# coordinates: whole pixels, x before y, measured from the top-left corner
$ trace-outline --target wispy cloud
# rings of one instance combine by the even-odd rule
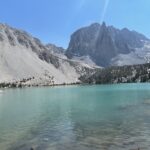
[[[103,22],[106,14],[107,10],[110,0],[105,0],[104,7],[102,13],[100,22]]]
[[[82,9],[86,3],[86,0],[80,0],[78,7],[78,10]]]

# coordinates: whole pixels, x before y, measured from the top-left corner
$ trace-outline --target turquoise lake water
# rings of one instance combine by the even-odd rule
[[[114,85],[104,85],[82,86],[71,86],[49,87],[34,88],[12,89],[8,89],[0,91],[0,150],[28,150],[32,147],[36,150],[139,150],[149,150],[150,148],[150,84],[116,84]]]

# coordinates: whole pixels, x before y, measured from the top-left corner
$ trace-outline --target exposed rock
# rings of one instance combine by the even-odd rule
[[[145,100],[143,103],[143,104],[150,105],[150,100]]]
[[[16,87],[38,85],[49,85],[66,84],[70,84],[80,82],[79,77],[82,75],[91,71],[95,68],[82,63],[77,62],[67,59],[63,52],[63,48],[57,47],[51,44],[47,45],[42,44],[40,40],[32,36],[26,32],[21,30],[16,29],[4,24],[0,24],[0,35],[1,39],[0,44],[0,79],[1,87]]]
[[[65,50],[61,47],[57,47],[56,45],[52,44],[47,44],[46,47],[51,53],[56,54],[64,54],[65,52]]]
[[[74,33],[72,34],[68,49],[67,48],[66,54],[69,58],[73,58],[74,56],[79,57],[85,56],[89,56],[92,60],[94,62],[99,66],[106,67],[112,65],[113,63],[117,65],[116,61],[112,63],[112,59],[119,55],[119,54],[123,54],[125,55],[135,51],[138,48],[143,48],[145,44],[147,41],[150,45],[150,40],[143,35],[138,33],[134,31],[131,31],[126,28],[125,28],[121,30],[117,29],[112,26],[108,26],[104,23],[101,25],[97,23],[95,23],[88,27],[85,27],[78,30]],[[127,65],[125,61],[122,65]],[[136,62],[135,63],[136,65],[140,61]],[[134,53],[134,56],[136,56],[136,53]],[[133,61],[132,65],[134,64],[134,62]],[[145,58],[140,58],[143,59]]]

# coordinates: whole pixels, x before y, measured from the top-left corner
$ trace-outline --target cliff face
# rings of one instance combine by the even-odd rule
[[[134,52],[138,49],[142,49],[145,45],[145,43],[149,43],[150,45],[150,40],[143,35],[138,33],[134,31],[129,31],[129,30],[125,28],[121,30],[115,28],[111,26],[106,26],[105,22],[101,25],[97,23],[95,23],[88,27],[82,28],[72,34],[68,49],[67,48],[66,55],[70,58],[88,56],[89,56],[94,63],[99,66],[106,67],[114,64],[119,65],[117,61],[121,58],[119,56],[118,60],[117,58],[120,54],[125,55],[126,55],[130,54]],[[144,62],[144,58],[139,62],[139,61],[135,62],[135,64]],[[122,65],[126,65],[125,61]],[[136,53],[134,56],[136,57]]]

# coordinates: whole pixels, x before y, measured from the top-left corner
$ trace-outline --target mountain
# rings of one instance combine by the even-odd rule
[[[149,81],[150,76],[149,73],[150,66],[145,64],[150,60],[150,40],[143,35],[125,28],[121,30],[115,28],[111,26],[106,26],[105,22],[102,25],[95,23],[88,27],[81,28],[73,34],[67,50],[52,44],[44,44],[38,39],[26,32],[9,26],[5,24],[0,24],[0,87],[14,87],[38,85],[58,85],[63,84],[82,83],[112,83],[130,81]],[[131,65],[131,66],[115,67],[110,67],[114,65],[117,66],[127,65]],[[142,65],[132,66],[132,64],[144,64]],[[133,74],[135,75],[133,78]]]
[[[51,53],[52,54],[56,56],[61,57],[67,59],[66,54],[65,56],[65,52],[66,50],[64,48],[56,46],[57,45],[51,44],[46,44],[46,47]]]
[[[150,41],[148,38],[141,34],[136,32],[137,31],[131,31],[126,28],[122,29],[117,29],[112,26],[108,26],[104,23],[101,25],[97,23],[95,23],[87,27],[81,28],[71,35],[71,39],[69,45],[69,46],[66,52],[67,57],[73,59],[82,59],[86,57],[88,57],[91,62],[99,66],[106,67],[115,65],[116,66],[128,65],[139,64],[148,63],[150,59]]]
[[[40,40],[32,36],[24,31],[13,28],[5,24],[0,24],[0,83],[4,84],[11,83],[18,85],[22,84],[23,85],[43,85],[64,84],[68,84],[73,83],[80,82],[79,77],[84,74],[89,72],[95,68],[93,68],[86,64],[74,61],[75,60],[69,60],[64,54],[64,49],[51,44],[46,45],[42,44]]]

